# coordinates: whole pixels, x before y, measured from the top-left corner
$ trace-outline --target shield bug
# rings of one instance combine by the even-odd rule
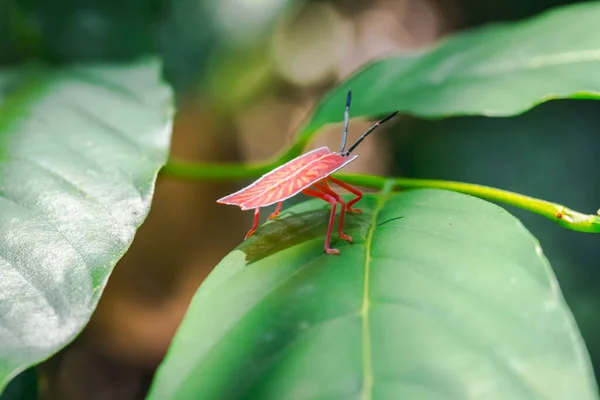
[[[250,185],[232,194],[217,200],[218,203],[238,206],[243,210],[255,209],[253,227],[246,235],[245,240],[254,233],[258,225],[260,208],[277,203],[276,209],[267,219],[272,219],[279,215],[284,200],[301,193],[313,197],[317,197],[331,204],[331,209],[324,247],[324,251],[328,254],[339,254],[339,250],[330,248],[330,244],[337,206],[340,205],[340,215],[338,227],[338,233],[340,238],[352,243],[352,238],[343,232],[345,212],[362,213],[360,209],[352,208],[363,196],[360,190],[331,176],[335,172],[354,160],[357,156],[350,156],[351,152],[372,132],[382,124],[395,116],[397,112],[392,113],[372,126],[353,144],[345,151],[348,128],[351,93],[349,90],[347,97],[345,110],[343,135],[339,152],[332,152],[326,147],[321,147],[304,154],[290,161],[267,173]],[[357,196],[346,203],[330,186],[329,183],[335,184],[347,190]]]

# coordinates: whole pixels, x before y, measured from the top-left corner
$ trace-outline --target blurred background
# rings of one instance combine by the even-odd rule
[[[0,0],[0,65],[7,66],[42,60],[57,65],[76,62],[125,61],[153,53],[163,57],[165,79],[175,88],[178,106],[171,155],[182,159],[220,162],[261,160],[272,156],[290,143],[297,128],[320,97],[367,62],[391,53],[409,52],[427,46],[454,32],[489,23],[518,20],[569,2],[558,0],[330,0],[53,0]],[[216,204],[214,200],[250,182],[204,183],[159,179],[151,212],[128,253],[118,264],[98,308],[82,336],[36,371],[28,371],[10,385],[3,399],[37,381],[44,399],[142,399],[196,288],[222,257],[239,244],[251,223],[251,214]],[[432,121],[403,116],[364,144],[360,158],[346,170],[400,176],[457,180],[489,185],[554,201],[590,214],[600,207],[600,159],[596,139],[600,124],[600,103],[589,101],[553,101],[514,118],[461,117]],[[511,208],[540,241],[552,265],[590,351],[598,377],[600,370],[600,273],[598,237],[566,230],[544,218]],[[338,146],[341,126],[328,127],[310,146]],[[358,135],[369,123],[359,119],[351,121],[352,138]]]

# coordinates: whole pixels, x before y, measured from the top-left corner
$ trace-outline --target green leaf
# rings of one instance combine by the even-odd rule
[[[130,65],[90,65],[57,70],[0,71],[0,390],[20,371],[49,357],[70,342],[89,320],[113,267],[131,244],[136,230],[147,215],[158,170],[166,161],[170,140],[172,106],[170,90],[160,81],[160,66],[155,61],[146,60]]]
[[[13,379],[6,387],[0,396],[0,400],[38,400],[38,372],[36,368],[32,367],[22,372]]]
[[[323,125],[343,120],[343,111],[347,89],[353,89],[351,116],[375,116],[398,110],[405,113],[426,117],[442,117],[456,115],[508,116],[522,113],[544,101],[563,98],[600,98],[600,35],[596,34],[600,17],[600,2],[589,2],[554,9],[523,22],[491,25],[452,36],[419,53],[403,54],[376,61],[360,71],[329,94],[316,108],[314,114],[303,132],[305,139]]]
[[[434,399],[598,399],[586,348],[538,243],[517,219],[493,204],[458,193],[427,189],[388,195],[367,195],[359,204],[365,213],[348,217],[347,232],[355,239],[352,245],[336,239],[333,245],[341,250],[341,257],[323,255],[323,239],[329,207],[319,199],[303,203],[262,227],[220,263],[198,291],[150,390],[150,400],[191,399]]]

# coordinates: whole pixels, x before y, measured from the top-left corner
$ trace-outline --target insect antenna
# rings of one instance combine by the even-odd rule
[[[340,154],[344,154],[344,150],[346,145],[347,136],[349,120],[349,112],[351,100],[351,90],[349,90],[347,96],[346,106],[344,116],[344,127],[341,145],[340,152]]]
[[[370,128],[353,144],[348,149],[345,153],[343,151],[342,154],[344,156],[348,156],[366,137],[378,127],[392,118],[399,112],[397,111],[396,111],[383,119],[376,123]]]

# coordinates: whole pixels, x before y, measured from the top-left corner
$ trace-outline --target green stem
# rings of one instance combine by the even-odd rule
[[[174,160],[170,160],[160,172],[166,176],[173,178],[178,178],[198,180],[206,180],[217,181],[256,178],[270,171],[280,165],[274,163],[252,164],[221,164],[199,163]]]
[[[580,213],[558,204],[527,196],[495,188],[474,184],[450,181],[403,178],[394,178],[357,174],[334,174],[337,178],[353,185],[382,190],[393,181],[393,189],[406,189],[429,188],[443,189],[467,194],[484,199],[497,202],[527,210],[553,220],[563,227],[576,231],[592,233],[600,233],[600,209],[597,215],[588,215]],[[289,157],[302,150],[304,144],[296,144],[276,161],[256,164],[208,164],[170,160],[160,173],[173,178],[217,181],[257,178],[278,166]]]
[[[597,215],[588,215],[580,213],[558,204],[512,192],[480,185],[449,181],[401,178],[393,178],[395,185],[395,189],[433,188],[449,190],[462,193],[524,209],[546,217],[569,229],[582,232],[595,233],[600,233],[600,209]],[[391,178],[358,174],[336,174],[336,178],[355,185],[377,189],[382,189]]]
[[[168,163],[161,169],[161,174],[174,178],[178,178],[215,181],[256,178],[297,157],[303,153],[308,143],[308,139],[312,133],[304,133],[305,139],[300,138],[288,149],[271,162],[265,162],[253,164],[220,164],[189,162],[180,160],[170,159]]]

